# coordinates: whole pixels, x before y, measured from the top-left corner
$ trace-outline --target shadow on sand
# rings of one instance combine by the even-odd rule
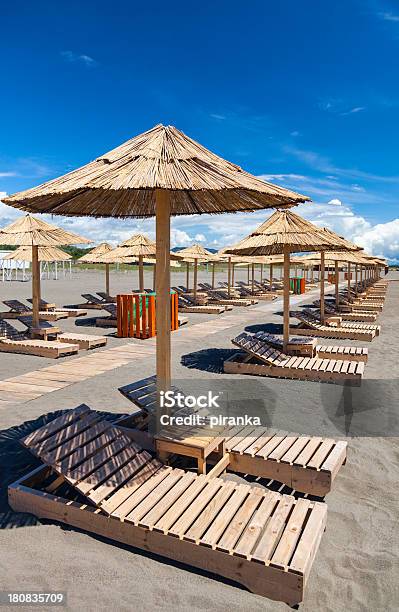
[[[260,323],[258,324],[249,325],[244,328],[246,332],[252,333],[263,332],[269,333],[275,335],[283,335],[283,325],[274,323]]]
[[[181,364],[190,369],[196,369],[207,372],[218,373],[223,373],[223,362],[237,352],[237,349],[221,349],[211,348],[209,349],[205,349],[184,355],[181,358]]]

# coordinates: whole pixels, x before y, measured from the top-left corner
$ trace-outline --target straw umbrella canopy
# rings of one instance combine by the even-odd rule
[[[189,288],[188,284],[189,276],[189,266],[190,262],[194,262],[193,294],[194,301],[196,301],[197,295],[197,287],[198,265],[198,261],[211,261],[215,258],[214,254],[209,251],[199,244],[194,244],[189,247],[179,250],[176,254],[178,257],[184,259],[186,262],[187,268],[186,272],[187,278],[186,285],[187,283],[187,291]]]
[[[38,260],[41,261],[52,262],[57,261],[67,261],[73,258],[72,256],[61,249],[54,247],[38,247]],[[25,247],[20,247],[3,257],[4,260],[10,260],[30,262],[33,260],[32,247],[23,246]]]
[[[96,258],[102,256],[114,249],[108,242],[102,242],[85,255],[78,259],[78,263],[103,263]],[[107,295],[110,295],[109,263],[105,263],[105,290]]]
[[[127,257],[138,259],[139,267],[139,291],[144,292],[144,274],[143,257],[154,256],[156,253],[156,243],[143,234],[135,234],[108,253],[104,255],[103,260],[105,262],[126,262]]]
[[[322,278],[324,277],[324,250],[339,250],[344,247],[345,241],[339,237],[326,232],[289,210],[277,210],[249,236],[245,238],[228,251],[234,254],[247,255],[270,255],[284,253],[284,259],[284,350],[286,350],[289,340],[289,293],[290,289],[289,280],[290,253],[297,252],[322,251],[321,259],[323,271]],[[321,296],[321,317],[324,318],[324,284],[323,279],[320,290]]]
[[[101,256],[101,261],[104,263],[134,263],[138,262],[139,268],[139,291],[144,292],[144,265],[146,258],[156,257],[156,243],[143,234],[135,234],[115,248]],[[176,255],[172,253],[170,255],[170,260],[178,259]],[[155,272],[156,264],[155,263],[154,272],[155,276]]]
[[[348,284],[348,291],[350,290],[351,270],[350,265],[355,264],[356,279],[355,290],[357,294],[357,268],[358,264],[365,265],[365,259],[359,246],[358,248],[354,243],[350,243],[349,241],[345,241],[346,245],[348,245],[353,249],[358,249],[350,251],[349,250],[335,251],[326,251],[324,255],[325,259],[325,263],[329,262],[333,262],[335,268],[334,272],[335,280],[335,301],[337,308],[339,305],[339,264],[346,263],[348,270],[347,280]],[[316,263],[321,265],[321,253],[315,253],[302,257],[306,261]]]
[[[39,247],[48,247],[79,244],[87,244],[91,241],[76,234],[62,229],[32,216],[29,214],[18,219],[8,226],[0,230],[0,245],[13,245],[31,247],[32,255],[32,308],[33,330],[39,327],[40,283]]]
[[[169,259],[170,247],[170,216],[178,215],[235,212],[296,205],[310,198],[271,183],[263,181],[213,153],[172,126],[158,125],[148,131],[139,135],[82,167],[37,187],[15,194],[2,201],[24,210],[74,216],[125,217],[156,217],[157,273],[157,378],[158,390],[169,389],[171,380],[170,293]]]

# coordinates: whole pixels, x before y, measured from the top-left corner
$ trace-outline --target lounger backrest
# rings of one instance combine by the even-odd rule
[[[20,321],[29,329],[33,327],[33,320],[32,316],[28,315],[30,316],[22,316],[17,319]],[[42,329],[50,329],[54,327],[52,324],[46,321],[39,321],[39,328]]]
[[[231,341],[238,346],[250,354],[265,362],[269,365],[282,365],[289,360],[289,357],[277,348],[272,347],[262,339],[257,338],[253,335],[244,332]]]
[[[99,297],[104,300],[107,301],[111,298],[110,297],[106,292],[105,292],[100,291],[96,292]]]
[[[117,308],[115,304],[103,304],[102,306],[103,310],[104,310],[110,313],[112,316],[116,317],[117,315]]]
[[[80,295],[90,303],[98,304],[102,304],[104,300],[99,300],[101,299],[96,296],[95,296],[92,294],[87,294],[85,293]]]
[[[18,312],[24,313],[29,312],[30,308],[22,303],[21,301],[17,300],[4,300],[3,303],[4,304],[12,310]]]
[[[45,300],[41,298],[39,304],[41,308],[43,308],[48,305],[48,302]],[[27,301],[31,303],[33,302],[32,298],[27,298]]]
[[[26,339],[26,334],[18,330],[4,319],[0,319],[0,337],[5,338],[9,340],[22,340]]]

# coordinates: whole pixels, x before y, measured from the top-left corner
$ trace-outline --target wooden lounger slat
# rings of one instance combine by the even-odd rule
[[[246,526],[239,540],[234,549],[234,554],[245,557],[250,557],[258,539],[268,521],[270,516],[279,502],[280,496],[274,492],[270,491],[262,498],[262,502]]]
[[[309,500],[305,499],[298,499],[286,525],[285,528],[271,559],[271,566],[286,568],[288,565],[293,552],[301,534],[311,504]]]
[[[215,548],[220,538],[225,530],[239,510],[244,500],[248,495],[250,488],[246,485],[238,485],[234,490],[233,494],[224,505],[222,511],[217,516],[209,528],[201,538],[199,543]]]
[[[140,520],[140,525],[152,529],[162,518],[166,516],[167,512],[177,500],[181,498],[184,492],[187,491],[190,486],[196,479],[196,475],[192,473],[185,473],[182,477],[168,493]]]
[[[100,471],[99,478],[104,477],[100,485],[90,492],[89,499],[97,505],[116,490],[135,474],[138,470],[151,460],[151,456],[146,450],[136,454],[133,449],[129,462],[124,464],[122,468],[118,466],[118,461],[113,461],[105,467],[103,472]],[[126,449],[122,452],[121,463],[125,458]],[[85,483],[80,483],[80,488],[84,487]],[[91,483],[87,482],[88,488]]]
[[[139,453],[137,447],[126,446],[122,448],[116,453],[110,457],[93,471],[80,480],[76,485],[79,491],[97,504],[101,501],[100,497],[104,491],[110,489],[114,490],[115,486],[119,486],[119,478],[114,477],[115,472],[125,476],[125,480],[131,476],[136,465],[142,466],[152,458],[146,451]],[[100,492],[100,487],[106,487]],[[104,454],[100,451],[99,456]],[[88,494],[95,489],[95,492]],[[98,499],[98,502],[94,500]]]
[[[253,488],[224,533],[217,545],[217,549],[231,553],[244,530],[248,522],[263,499],[264,492],[259,488]]]
[[[138,525],[140,521],[157,503],[161,501],[164,497],[184,475],[184,470],[172,469],[166,476],[152,491],[145,496],[125,518],[125,520]]]
[[[117,432],[115,427],[106,431],[83,447],[78,448],[62,462],[58,466],[59,471],[66,474],[70,482],[83,480],[88,475],[106,462],[109,456],[114,456],[126,447],[129,443],[126,438],[117,437]],[[105,452],[98,452],[105,448]]]
[[[183,513],[173,526],[169,530],[170,533],[178,537],[182,537],[201,513],[208,505],[217,492],[221,487],[221,482],[216,479],[214,479],[207,483],[207,487],[203,488],[197,497]]]
[[[284,495],[282,499],[280,499],[275,511],[254,550],[252,554],[252,558],[261,562],[265,562],[272,554],[285,526],[285,522],[294,504],[294,498],[290,496]]]
[[[51,450],[51,451],[41,454],[40,458],[50,464],[57,464],[68,455],[72,453],[76,448],[77,446],[81,446],[100,435],[112,425],[108,422],[102,421],[99,422],[93,421],[92,425],[83,431],[79,432],[77,435]]]
[[[51,435],[41,440],[34,445],[30,445],[30,450],[34,453],[41,457],[43,455],[60,446],[76,435],[80,432],[85,430],[92,424],[100,419],[99,415],[97,413],[89,412],[86,413],[80,418],[74,421],[61,429],[59,429]]]
[[[65,426],[84,414],[90,412],[90,409],[87,405],[83,404],[76,408],[65,413],[51,421],[44,426],[34,431],[23,438],[22,437],[21,443],[28,448],[42,441],[61,429]]]
[[[205,487],[208,483],[208,482],[205,476],[201,474],[194,481],[184,492],[181,496],[158,521],[154,526],[154,529],[162,532],[167,533],[171,527],[175,524],[180,517]]]
[[[136,473],[120,488],[108,499],[101,502],[101,509],[108,514],[114,514],[122,517],[123,512],[122,505],[132,494],[138,488],[159,470],[164,466],[156,459],[152,459],[151,461],[140,467]]]

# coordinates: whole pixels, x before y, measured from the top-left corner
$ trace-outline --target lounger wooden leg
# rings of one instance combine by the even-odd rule
[[[159,460],[166,464],[168,464],[169,457],[169,453],[165,451],[159,451],[158,454]]]
[[[201,457],[199,457],[198,460],[198,474],[202,474],[206,475],[206,459]]]

